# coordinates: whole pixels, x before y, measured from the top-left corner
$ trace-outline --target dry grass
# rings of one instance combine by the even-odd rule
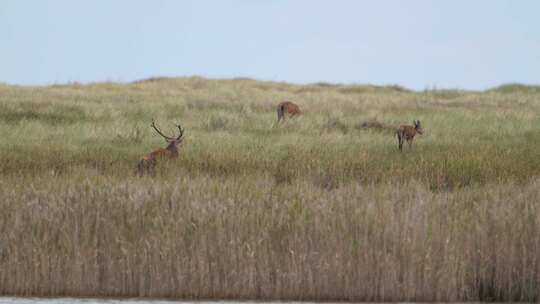
[[[318,84],[302,86],[245,79],[213,80],[194,78],[159,78],[123,85],[110,83],[61,85],[48,87],[20,87],[0,85],[0,149],[4,160],[0,165],[0,294],[23,295],[120,296],[381,301],[539,300],[540,289],[540,157],[540,95],[534,87],[509,86],[484,92],[442,91],[412,92],[397,86],[379,87]],[[153,116],[164,127],[178,121],[186,128],[186,141],[177,162],[159,164],[157,177],[136,178],[132,173],[140,155],[165,144],[147,127]],[[384,127],[421,120],[427,133],[416,139],[413,149],[399,153],[393,133],[360,128],[362,122],[373,122],[373,117]],[[304,111],[302,116],[276,126],[275,104],[284,98],[296,101]]]

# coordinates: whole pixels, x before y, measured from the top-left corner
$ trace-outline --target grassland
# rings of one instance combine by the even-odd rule
[[[146,297],[387,301],[539,300],[540,288],[540,88],[533,86],[507,85],[482,92],[451,90],[410,91],[396,85],[386,87],[320,84],[298,85],[241,79],[211,80],[194,77],[150,79],[130,84],[101,83],[26,87],[0,85],[0,174],[0,294],[47,296],[142,296]],[[133,175],[138,158],[165,143],[149,127],[152,117],[169,133],[178,121],[187,129],[178,161],[159,164],[157,176],[138,178]],[[426,134],[416,138],[413,148],[400,153],[391,127],[421,119]],[[303,111],[303,116],[276,126],[275,104],[284,99],[296,101]],[[365,122],[377,121],[390,128],[362,128]]]

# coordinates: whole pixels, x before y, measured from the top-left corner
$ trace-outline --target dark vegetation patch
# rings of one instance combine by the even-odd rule
[[[243,82],[256,82],[256,80],[252,78],[246,77],[236,77],[232,78],[232,81]]]
[[[149,77],[151,78],[147,78],[133,81],[132,83],[134,84],[147,83],[153,83],[166,81],[171,79],[173,78],[167,77]]]
[[[376,120],[369,120],[357,124],[354,129],[363,130],[385,131],[392,131],[396,130],[396,126],[395,126],[380,122]]]
[[[371,90],[369,87],[365,86],[345,86],[347,87],[342,87],[338,89],[339,92],[345,94],[362,94],[370,92]]]
[[[80,108],[75,106],[57,105],[48,109],[44,107],[33,108],[31,107],[25,107],[14,109],[4,106],[0,114],[0,120],[9,124],[17,124],[23,121],[38,121],[50,125],[73,124],[77,122],[93,120]]]
[[[425,89],[424,94],[430,97],[438,99],[453,99],[465,96],[468,93],[465,91],[457,89],[437,89],[435,90],[426,90]]]
[[[540,93],[540,85],[528,85],[515,83],[513,84],[506,84],[496,87],[492,89],[488,90],[488,92],[509,93]]]
[[[408,93],[412,91],[404,87],[397,85],[378,86],[372,85],[349,85],[345,86],[338,87],[338,92],[345,94],[354,94],[377,93],[388,93],[392,92],[397,93]]]
[[[83,83],[76,81],[71,81],[73,82],[62,83],[58,83],[50,85],[49,87],[54,88],[71,88],[75,89],[84,88],[85,85]]]
[[[330,88],[334,88],[339,86],[340,85],[336,84],[325,82],[315,82],[317,83],[312,83],[311,86],[322,87]]]
[[[391,85],[389,85],[382,87],[383,89],[392,91],[399,92],[408,93],[413,91],[409,89],[399,85],[395,84]]]

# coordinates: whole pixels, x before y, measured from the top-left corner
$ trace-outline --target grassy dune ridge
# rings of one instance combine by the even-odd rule
[[[333,85],[329,84],[297,85],[241,79],[215,80],[192,78],[158,78],[127,84],[104,83],[25,87],[0,85],[0,148],[4,161],[0,163],[0,293],[22,295],[126,296],[205,298],[265,298],[269,299],[445,301],[482,300],[538,300],[540,279],[540,210],[540,91],[536,86],[507,85],[482,92],[454,90],[430,90],[414,92],[398,86]],[[165,144],[148,126],[153,117],[164,131],[174,132],[173,123],[180,122],[187,130],[178,161],[159,164],[157,177],[136,178],[132,173],[140,156]],[[420,118],[426,133],[416,138],[412,149],[399,154],[392,128]],[[277,127],[275,105],[286,98],[299,104],[304,114]],[[365,121],[380,121],[387,129],[362,128]]]

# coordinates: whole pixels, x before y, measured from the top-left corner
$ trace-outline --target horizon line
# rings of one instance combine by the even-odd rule
[[[0,85],[23,87],[42,87],[44,88],[58,86],[83,85],[83,86],[105,84],[113,84],[126,85],[177,79],[199,78],[210,81],[251,81],[267,83],[284,84],[299,86],[317,86],[340,87],[351,87],[358,86],[386,88],[393,87],[399,90],[412,92],[441,91],[450,90],[468,92],[485,92],[500,89],[507,87],[514,86],[532,89],[536,89],[540,90],[540,83],[510,82],[506,82],[502,83],[482,89],[471,89],[456,87],[449,87],[439,86],[435,84],[431,85],[426,85],[424,89],[413,89],[404,85],[397,83],[376,84],[370,83],[348,82],[334,82],[328,81],[300,82],[281,80],[273,80],[246,76],[216,77],[193,74],[194,75],[158,76],[151,76],[128,81],[124,80],[115,80],[111,79],[82,81],[78,80],[70,80],[63,82],[52,82],[36,84],[25,84],[0,81]]]

